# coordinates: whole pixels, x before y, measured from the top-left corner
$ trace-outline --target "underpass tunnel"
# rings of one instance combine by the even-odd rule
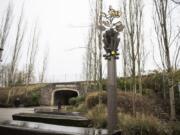
[[[69,105],[69,99],[73,97],[77,97],[78,96],[78,92],[77,91],[69,90],[58,90],[60,91],[56,91],[54,94],[54,105],[58,105],[59,100],[61,104],[62,105]]]

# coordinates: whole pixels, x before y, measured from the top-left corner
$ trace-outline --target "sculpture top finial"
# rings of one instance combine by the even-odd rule
[[[119,21],[116,19],[119,19],[122,13],[120,11],[113,9],[111,5],[109,7],[108,14],[107,14],[103,12],[102,13],[103,20],[102,22],[103,26],[100,27],[102,28],[100,29],[105,30],[109,28],[111,29],[112,28],[116,30],[117,32],[121,32],[124,28],[124,26],[120,20]]]

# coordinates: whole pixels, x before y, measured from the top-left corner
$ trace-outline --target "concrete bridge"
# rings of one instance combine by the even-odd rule
[[[78,96],[83,95],[89,91],[86,86],[87,82],[83,81],[79,82],[72,82],[56,83],[52,83],[47,86],[46,87],[41,89],[41,95],[40,104],[43,105],[50,105],[52,106],[57,105],[58,102],[61,101],[61,104],[66,105],[70,104],[69,103],[69,99],[73,97],[77,97]],[[92,81],[91,83],[93,83]]]

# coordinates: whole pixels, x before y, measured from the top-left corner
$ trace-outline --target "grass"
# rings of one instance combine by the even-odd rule
[[[131,105],[129,105],[132,97],[132,93],[130,92],[125,93],[120,92],[118,95],[120,101],[118,103],[118,128],[122,130],[123,134],[124,135],[180,135],[180,122],[173,122],[163,121],[156,116],[153,112],[152,105],[151,107],[152,103],[146,96],[136,95],[137,100],[136,105],[138,110],[135,117],[131,113]],[[68,111],[74,111],[83,112],[88,118],[92,120],[93,127],[98,128],[107,128],[107,107],[105,98],[106,94],[105,92],[101,94],[98,93],[98,92],[94,92],[87,95],[86,96],[85,101],[83,102],[76,103],[76,106],[72,106],[68,107]],[[98,104],[99,95],[103,100],[102,104]]]
[[[107,115],[107,111],[105,105],[101,105],[103,104],[99,105],[98,105],[93,108],[87,112],[86,116],[90,119],[91,119],[94,127],[99,128],[106,128],[107,126],[107,119],[106,121]]]
[[[132,116],[133,115],[123,113],[119,113],[118,116],[118,127],[121,128],[126,135],[138,134],[143,135],[158,135],[163,133],[164,127],[162,125],[161,121],[157,118],[151,115],[137,114],[136,117]]]
[[[153,107],[156,105],[151,101],[153,100],[148,98],[148,97],[140,95],[141,94],[135,94],[135,100],[136,112],[148,114],[150,114],[154,113]],[[121,112],[128,113],[132,113],[133,97],[133,93],[131,92],[118,92],[117,97],[117,104],[121,111]],[[99,105],[98,104],[100,100],[102,104],[106,105],[107,103],[107,93],[105,92],[100,92],[102,93],[97,92],[94,92],[90,93],[86,96],[85,103],[88,109],[90,109],[97,105]]]

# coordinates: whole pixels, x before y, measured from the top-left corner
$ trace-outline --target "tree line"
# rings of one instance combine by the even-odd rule
[[[25,17],[24,4],[24,3],[20,6],[20,10],[19,11],[15,11],[15,9],[16,5],[11,2],[13,1],[10,1],[7,7],[3,13],[1,14],[0,29],[0,46],[3,50],[0,57],[2,58],[2,62],[0,64],[0,86],[3,87],[12,87],[16,85],[27,85],[27,87],[30,83],[34,83],[37,80],[41,83],[45,81],[46,72],[47,68],[48,60],[48,51],[44,52],[44,56],[41,63],[42,63],[41,71],[38,71],[38,79],[37,78],[35,66],[39,50],[40,29],[38,23],[38,21],[34,21],[31,25],[28,25],[27,18]],[[22,57],[25,62],[23,66],[24,67],[19,69]]]

